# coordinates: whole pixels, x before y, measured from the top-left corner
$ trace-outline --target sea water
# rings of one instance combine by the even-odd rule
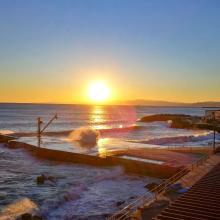
[[[45,125],[55,113],[58,114],[58,119],[51,124],[46,130],[47,134],[42,136],[42,147],[90,154],[96,154],[102,151],[127,148],[146,147],[187,146],[203,146],[211,143],[212,139],[212,132],[196,130],[176,129],[170,128],[168,122],[141,123],[136,121],[146,115],[166,113],[196,115],[200,116],[204,115],[205,108],[193,108],[130,106],[103,106],[71,105],[27,104],[0,104],[0,133],[4,133],[19,134],[20,140],[32,144],[37,144],[36,134],[37,128],[37,118],[41,117]],[[41,160],[40,161],[20,149],[15,150],[7,149],[4,145],[0,145],[0,207],[2,208],[20,198],[29,198],[33,201],[40,207],[41,213],[47,219],[105,219],[106,216],[121,208],[117,206],[117,202],[125,202],[122,206],[127,204],[144,193],[148,193],[144,185],[152,181],[160,181],[152,178],[129,175],[124,173],[122,168],[118,167],[110,168],[99,168],[82,165],[52,162]],[[96,145],[88,148],[83,148],[67,134],[82,128],[93,129],[100,133]],[[36,184],[36,177],[43,173],[55,177],[56,182],[48,182],[41,186]]]
[[[79,165],[68,163],[61,163],[37,159],[20,149],[13,150],[7,148],[0,144],[0,209],[2,209],[19,199],[27,198],[32,200],[40,209],[40,215],[49,220],[54,219],[58,220],[69,219],[103,219],[110,214],[120,209],[116,202],[122,202],[126,205],[147,191],[143,186],[152,181],[159,181],[155,178],[126,175],[121,167],[105,168],[94,167],[83,165]],[[37,185],[36,178],[42,174],[55,177],[55,181],[47,181],[42,185]]]
[[[142,143],[151,145],[166,146],[175,145],[179,146],[192,145],[198,146],[210,144],[212,141],[212,132],[197,130],[175,129],[169,127],[169,123],[165,122],[143,123],[136,121],[140,118],[147,115],[168,113],[173,114],[184,114],[204,116],[206,108],[172,107],[157,107],[135,106],[105,106],[99,105],[95,106],[89,105],[71,105],[39,104],[0,104],[0,132],[17,133],[27,133],[22,135],[23,141],[37,145],[36,133],[37,129],[37,118],[41,117],[45,125],[56,113],[59,117],[45,130],[49,134],[42,137],[42,146],[50,148],[79,151],[79,149],[67,134],[78,129],[87,128],[95,129],[101,133],[98,144],[107,149],[120,147],[124,146],[129,147],[135,147],[134,143],[138,143],[139,147]]]

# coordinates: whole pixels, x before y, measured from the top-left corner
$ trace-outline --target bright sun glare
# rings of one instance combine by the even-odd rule
[[[88,93],[89,98],[94,101],[104,101],[108,99],[110,91],[109,90],[109,89],[104,82],[98,82],[94,83],[89,86]]]

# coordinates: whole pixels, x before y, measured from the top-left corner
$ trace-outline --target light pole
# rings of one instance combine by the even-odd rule
[[[215,144],[216,134],[215,119],[215,112],[211,113],[213,114],[213,151],[215,151],[215,146],[216,148]]]
[[[41,129],[41,124],[42,126],[43,122],[39,116],[37,119],[37,133],[38,143],[38,147],[40,147],[41,141],[41,135],[44,131],[53,121],[54,120],[58,118],[57,114],[55,114],[47,124]]]
[[[43,122],[39,116],[37,119],[37,133],[38,143],[38,147],[40,147],[41,137],[41,125]]]

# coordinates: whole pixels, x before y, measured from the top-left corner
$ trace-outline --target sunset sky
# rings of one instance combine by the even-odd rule
[[[181,1],[173,0],[56,0],[1,0],[0,5],[0,102],[38,102],[61,103],[91,103],[88,94],[88,88],[101,80],[110,91],[106,103],[112,103],[116,100],[122,100],[141,99],[185,102],[208,101],[220,101],[220,0],[187,0]]]

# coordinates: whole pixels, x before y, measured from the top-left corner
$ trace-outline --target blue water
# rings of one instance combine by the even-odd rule
[[[105,219],[105,216],[114,212],[120,208],[115,204],[120,201],[126,201],[125,205],[133,200],[147,191],[144,187],[145,184],[157,180],[153,178],[147,177],[130,176],[125,174],[121,167],[107,168],[98,168],[89,166],[38,160],[20,149],[12,150],[7,148],[0,144],[0,173],[1,177],[0,182],[0,210],[19,199],[28,198],[32,200],[40,209],[40,215],[43,215],[46,220],[77,219]],[[43,185],[36,185],[36,177],[42,174],[49,175],[55,177],[55,182],[48,181]]]
[[[18,199],[25,198],[29,198],[33,201],[40,207],[41,213],[45,218],[50,220],[71,219],[104,219],[106,215],[113,213],[120,208],[115,205],[119,201],[125,201],[130,202],[142,194],[147,192],[144,186],[148,182],[157,180],[151,178],[126,175],[120,167],[103,169],[87,166],[71,164],[67,164],[44,161],[39,161],[21,150],[12,150],[0,145],[0,208],[2,208]],[[131,106],[97,106],[75,105],[11,104],[0,104],[0,133],[11,133],[24,132],[31,135],[37,131],[37,118],[41,117],[45,124],[56,112],[59,118],[51,124],[46,131],[54,131],[59,132],[49,136],[45,135],[42,139],[42,146],[45,147],[69,151],[84,151],[84,149],[78,147],[76,143],[67,136],[62,134],[63,131],[69,131],[76,130],[81,127],[88,127],[101,131],[105,129],[109,129],[107,133],[100,132],[101,134],[97,144],[93,149],[86,150],[86,153],[97,154],[100,149],[108,149],[147,147],[177,145],[177,146],[188,145],[194,146],[211,144],[212,136],[210,132],[195,130],[175,129],[171,129],[167,122],[145,123],[135,122],[142,116],[161,113],[168,113],[198,115],[204,115],[205,108],[186,108]],[[55,184],[49,182],[42,186],[37,186],[35,178],[43,173],[54,176],[56,180]],[[24,134],[21,140],[30,143],[36,144],[37,140],[35,136],[31,137]],[[143,141],[148,141],[150,144],[143,144]]]
[[[109,149],[110,148],[120,147],[124,145],[128,146],[131,144],[126,141],[140,142],[147,141],[152,144],[167,145],[206,145],[211,143],[212,138],[212,134],[208,133],[205,131],[178,129],[171,129],[167,123],[141,123],[136,121],[146,115],[165,113],[182,114],[196,115],[200,116],[204,115],[206,108],[160,107],[132,106],[104,106],[76,105],[30,104],[0,104],[0,132],[7,130],[13,132],[25,132],[29,133],[37,131],[37,118],[41,117],[45,125],[56,112],[58,115],[58,120],[56,120],[48,127],[46,131],[57,131],[61,136],[53,135],[49,137],[45,135],[42,139],[42,145],[46,147],[66,150],[71,151],[79,151],[75,143],[69,141],[67,136],[63,136],[61,132],[75,130],[81,127],[90,127],[98,130],[109,129],[111,130],[99,137],[106,140],[101,140],[102,147]],[[24,136],[22,140],[29,143],[37,144],[37,139]],[[187,142],[185,137],[182,143],[179,138],[175,143],[175,138],[180,136],[189,137]],[[131,129],[136,126],[140,129]],[[133,147],[134,143],[130,146]]]
[[[75,129],[81,126],[92,126],[98,128],[106,128],[119,127],[120,125],[127,126],[134,124],[136,120],[146,115],[165,113],[185,114],[196,115],[204,115],[205,109],[201,108],[182,108],[160,107],[153,107],[139,106],[135,107],[131,106],[100,106],[78,105],[69,105],[25,104],[0,104],[0,130],[11,130],[15,132],[22,132],[27,131],[31,132],[36,131],[36,123],[37,117],[41,117],[46,123],[56,112],[58,115],[58,120],[54,122],[52,126],[48,130],[60,131],[64,130]]]

